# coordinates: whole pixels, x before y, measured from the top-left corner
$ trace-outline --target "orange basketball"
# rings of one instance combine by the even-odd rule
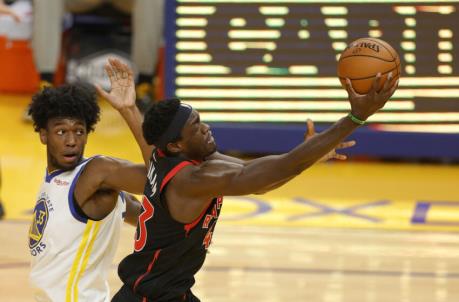
[[[400,60],[398,55],[394,49],[387,43],[379,39],[373,38],[361,38],[350,43],[342,53],[338,62],[338,75],[341,83],[345,88],[345,79],[349,78],[355,91],[360,94],[366,94],[371,88],[375,76],[381,72],[381,80],[379,89],[381,89],[385,82],[389,73],[392,72],[392,82],[394,82],[400,77],[401,69]]]

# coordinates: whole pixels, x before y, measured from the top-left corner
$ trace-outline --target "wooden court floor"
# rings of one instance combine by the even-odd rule
[[[307,301],[341,302],[376,301],[426,302],[459,301],[459,205],[459,166],[374,163],[351,163],[320,164],[307,171],[284,187],[265,195],[226,198],[207,261],[199,274],[193,291],[205,302],[252,301],[256,302]],[[35,194],[43,177],[46,164],[45,153],[30,125],[21,122],[22,112],[28,101],[25,96],[1,96],[0,101],[0,157],[2,173],[2,185],[0,194],[7,211],[7,219],[0,222],[0,301],[33,301],[27,278],[30,258],[27,244],[30,213],[35,201]],[[140,162],[141,157],[126,127],[114,111],[102,104],[102,117],[95,133],[90,135],[86,155],[105,154]],[[116,273],[116,264],[133,249],[134,228],[125,225],[110,276],[111,291],[116,291],[121,285]]]

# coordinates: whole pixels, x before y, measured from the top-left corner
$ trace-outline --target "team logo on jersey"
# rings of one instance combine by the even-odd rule
[[[32,223],[29,230],[29,246],[31,250],[38,246],[43,236],[45,228],[48,222],[49,214],[47,202],[45,198],[41,198],[36,204],[34,211],[34,215]]]

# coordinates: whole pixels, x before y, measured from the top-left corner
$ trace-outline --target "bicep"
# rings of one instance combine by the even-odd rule
[[[102,183],[102,187],[107,187],[119,191],[124,191],[129,192],[135,194],[142,194],[144,190],[145,183],[146,181],[147,169],[144,165],[134,164],[127,161],[117,160],[113,164],[105,178]]]
[[[184,197],[193,198],[207,199],[223,195],[227,195],[227,191],[233,181],[242,171],[244,166],[240,164],[221,160],[209,160],[198,166],[190,166],[186,167],[175,176],[171,181],[177,194]]]

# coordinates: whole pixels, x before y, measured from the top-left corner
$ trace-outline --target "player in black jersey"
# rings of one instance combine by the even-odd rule
[[[390,87],[388,79],[380,92],[376,92],[380,79],[379,74],[367,96],[356,94],[348,80],[347,89],[351,106],[351,114],[341,119],[325,131],[310,137],[286,154],[267,156],[247,161],[219,154],[209,126],[201,121],[197,111],[176,99],[163,101],[155,104],[146,112],[142,127],[143,139],[140,130],[140,119],[134,108],[133,102],[112,104],[121,111],[143,150],[144,158],[149,157],[149,170],[142,203],[143,210],[139,217],[133,253],[129,255],[120,263],[118,273],[124,284],[112,301],[172,302],[179,301],[200,301],[189,291],[194,283],[194,275],[202,267],[222,205],[222,195],[243,195],[268,191],[278,187],[285,183],[322,158],[339,158],[334,149],[353,145],[342,141],[370,116],[385,105],[396,89],[397,83]],[[115,60],[111,60],[111,65],[123,72],[131,73],[127,66]],[[108,77],[114,77],[113,72],[107,67]],[[103,96],[109,95],[99,89]]]

